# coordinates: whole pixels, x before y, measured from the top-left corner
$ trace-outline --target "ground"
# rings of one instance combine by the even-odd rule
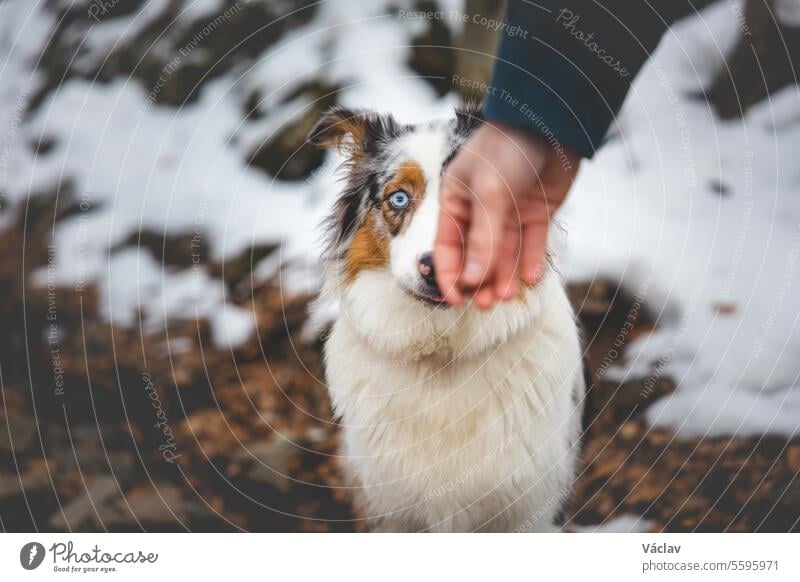
[[[12,301],[3,304],[2,376],[3,380],[0,438],[0,519],[4,530],[215,531],[363,531],[363,522],[354,515],[335,454],[339,437],[322,381],[321,338],[309,336],[305,327],[309,296],[282,296],[274,281],[258,284],[248,293],[234,283],[236,302],[258,314],[258,336],[233,351],[213,347],[206,321],[177,321],[156,335],[110,325],[97,314],[96,290],[57,287],[22,290],[20,274],[47,263],[48,251],[35,237],[55,217],[69,216],[69,208],[55,209],[53,197],[50,205],[21,215],[0,236],[2,283]],[[658,379],[644,398],[645,381],[619,384],[600,378],[592,390],[581,473],[565,511],[566,529],[599,526],[667,531],[797,531],[800,517],[800,441],[775,437],[680,439],[667,430],[648,427],[641,414],[649,403],[673,390],[669,379]],[[635,324],[627,340],[652,328],[647,313],[609,284],[570,285],[587,340],[589,365],[596,374],[625,349],[614,344],[625,321]],[[48,312],[57,296],[58,339],[49,336]],[[190,242],[169,241],[174,255]],[[643,518],[632,527],[616,517]]]
[[[354,514],[336,457],[339,435],[325,391],[321,354],[325,334],[309,332],[307,307],[313,296],[318,221],[337,192],[333,160],[305,144],[305,136],[324,109],[336,103],[392,111],[411,122],[450,114],[462,88],[453,76],[488,82],[492,56],[452,48],[496,45],[487,30],[449,20],[401,17],[395,2],[371,0],[351,16],[341,3],[142,0],[114,3],[95,20],[89,0],[0,1],[0,25],[15,42],[0,42],[0,126],[5,131],[0,166],[0,505],[0,529],[7,531],[351,531],[365,528]],[[752,107],[745,120],[723,122],[697,93],[697,76],[712,79],[723,69],[717,41],[738,33],[726,1],[666,39],[649,69],[643,72],[609,142],[594,162],[585,164],[570,200],[572,267],[601,278],[570,274],[569,291],[583,327],[592,382],[580,476],[564,511],[565,530],[800,531],[800,439],[792,415],[793,385],[760,383],[778,362],[791,377],[798,295],[783,281],[797,259],[795,163],[800,126],[793,86]],[[710,395],[692,428],[715,417],[715,396],[745,395],[753,402],[781,403],[783,433],[762,417],[754,434],[772,429],[768,436],[696,437],[650,425],[647,410],[676,390],[669,372],[616,383],[609,372],[634,339],[657,329],[670,339],[682,317],[655,317],[617,282],[638,272],[690,314],[697,281],[703,296],[678,349],[701,357],[671,414],[674,421],[701,391]],[[706,386],[700,379],[720,361],[734,378],[775,299],[783,308],[765,345],[781,362],[762,356],[754,386]],[[457,0],[397,1],[402,9],[463,8]],[[221,328],[238,321],[236,341],[219,341]],[[483,14],[497,13],[497,3],[472,2]]]

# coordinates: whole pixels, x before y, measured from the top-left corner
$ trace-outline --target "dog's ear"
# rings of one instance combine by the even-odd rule
[[[397,135],[400,129],[396,121],[389,115],[380,115],[374,112],[360,109],[350,109],[338,106],[334,106],[325,113],[309,134],[308,141],[315,146],[326,148],[338,147],[341,151],[352,156],[369,149],[382,140],[386,140]]]
[[[355,143],[363,142],[365,135],[363,112],[344,108],[339,106],[335,106],[326,111],[309,134],[308,139],[311,144],[323,148],[341,147],[347,139]]]

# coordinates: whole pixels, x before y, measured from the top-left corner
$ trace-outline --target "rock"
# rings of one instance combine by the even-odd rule
[[[130,0],[126,2],[112,2],[106,3],[96,2],[92,2],[88,9],[84,8],[90,18],[99,22],[105,22],[114,19],[132,15],[140,10],[145,3],[145,0]]]
[[[712,310],[721,315],[731,315],[736,313],[737,309],[735,303],[731,302],[721,301],[712,303]]]
[[[165,266],[170,267],[189,268],[196,264],[204,264],[210,255],[207,241],[205,237],[197,237],[194,233],[188,232],[181,234],[170,234],[142,227],[140,231],[131,233],[127,238],[112,247],[111,252],[115,253],[131,247],[147,249],[153,258],[159,261]]]
[[[792,473],[796,474],[800,472],[800,443],[798,444],[794,444],[788,447],[786,455],[787,455],[787,463],[789,468]]]
[[[235,257],[225,259],[224,262],[212,265],[211,272],[213,276],[222,278],[231,290],[245,280],[249,289],[250,283],[249,276],[258,263],[279,248],[279,245],[275,243],[266,243],[253,245]]]
[[[585,419],[593,431],[610,429],[614,431],[617,424],[628,419],[635,419],[660,398],[674,391],[674,386],[668,378],[649,377],[631,380],[620,384],[604,380],[596,381],[593,386],[591,396],[587,401],[587,408],[585,414]]]
[[[0,452],[19,454],[29,449],[33,443],[36,433],[36,423],[34,419],[22,414],[18,412],[12,413],[0,408]]]
[[[720,67],[713,82],[697,95],[712,104],[722,119],[742,118],[749,108],[788,85],[796,84],[796,76],[800,69],[797,64],[800,60],[800,28],[784,24],[774,17],[772,3],[755,0],[747,0],[744,9],[744,25],[740,31],[737,44],[726,56],[725,63]]]
[[[301,87],[293,98],[293,102],[307,103],[300,111],[289,117],[290,120],[269,136],[249,154],[249,163],[262,169],[276,179],[297,181],[305,179],[323,164],[325,152],[321,149],[307,143],[307,137],[325,110],[335,104],[338,87],[320,82],[316,82]]]
[[[31,144],[31,148],[37,156],[42,156],[46,155],[52,151],[57,144],[56,139],[46,135],[41,137],[39,140]]]
[[[134,464],[134,455],[129,451],[113,451],[103,448],[99,440],[95,442],[81,442],[75,441],[71,447],[68,442],[54,447],[50,450],[54,458],[58,459],[58,470],[62,472],[79,471],[91,474],[99,474],[112,473],[119,480],[125,479],[129,476]]]
[[[0,501],[13,498],[23,494],[29,495],[32,493],[44,490],[51,486],[49,477],[46,470],[30,470],[23,472],[21,477],[16,474],[10,473],[0,473]]]
[[[32,110],[45,101],[49,93],[70,78],[83,78],[107,83],[116,78],[138,79],[152,101],[168,105],[180,105],[194,101],[206,84],[238,66],[243,67],[265,53],[288,32],[310,21],[316,11],[315,5],[295,0],[277,3],[224,0],[216,11],[191,19],[181,15],[184,2],[173,0],[154,7],[146,23],[114,45],[111,51],[92,51],[86,39],[95,20],[87,15],[86,7],[72,2],[69,6],[50,3],[56,25],[48,34],[50,40],[41,58],[42,87],[32,96],[30,106]],[[104,18],[116,18],[130,13],[142,0],[127,2],[107,2],[114,5],[103,11]],[[74,55],[81,49],[82,58],[76,60]]]
[[[186,521],[186,509],[180,489],[174,486],[159,486],[158,491],[144,496],[131,498],[128,502],[132,511],[141,523],[173,523],[177,520]]]
[[[614,300],[615,290],[613,286],[603,281],[593,281],[588,284],[573,284],[570,289],[570,294],[574,304],[582,317],[604,317],[612,308],[612,304]]]
[[[250,480],[270,485],[282,492],[286,492],[291,488],[292,480],[289,475],[292,460],[298,456],[301,451],[295,443],[292,434],[284,434],[275,436],[267,440],[256,442],[236,452],[233,459],[235,463],[241,466],[243,475]]]
[[[119,490],[116,480],[109,476],[98,476],[93,479],[86,490],[80,495],[63,507],[63,511],[56,512],[49,521],[49,526],[54,529],[72,531],[80,529],[93,519],[96,519],[96,511],[102,515],[103,509]]]
[[[186,522],[187,512],[185,503],[180,489],[173,485],[167,485],[156,483],[154,489],[151,485],[143,486],[128,493],[125,500],[119,499],[110,509],[101,516],[105,526],[110,528],[122,526],[134,526],[138,522],[145,526],[150,525],[154,526],[179,525]]]
[[[247,435],[244,429],[230,419],[220,410],[208,409],[203,409],[195,412],[178,423],[175,433],[180,453],[183,444],[195,442],[205,457],[227,457],[231,451],[235,451],[242,441],[247,439]]]
[[[456,51],[452,49],[453,43],[452,34],[446,22],[442,18],[425,19],[425,29],[411,40],[412,49],[409,66],[431,85],[440,97],[445,95],[452,89],[452,80],[455,69]],[[421,12],[429,12],[438,10],[436,3],[429,0],[416,3],[415,8]]]
[[[633,440],[638,434],[640,430],[639,426],[633,422],[630,421],[623,423],[619,431],[620,436],[624,439]]]
[[[726,197],[730,191],[730,187],[726,183],[715,179],[710,181],[709,186],[710,190],[721,197]]]

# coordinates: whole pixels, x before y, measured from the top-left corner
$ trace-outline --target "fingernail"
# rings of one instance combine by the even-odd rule
[[[472,279],[480,277],[482,269],[480,262],[473,259],[468,261],[465,267],[464,276]]]

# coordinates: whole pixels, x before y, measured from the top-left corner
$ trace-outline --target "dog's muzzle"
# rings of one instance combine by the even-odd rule
[[[419,258],[418,265],[419,272],[422,283],[420,291],[417,294],[419,298],[433,304],[440,305],[444,305],[444,298],[440,290],[436,281],[435,270],[432,253],[425,253]]]

